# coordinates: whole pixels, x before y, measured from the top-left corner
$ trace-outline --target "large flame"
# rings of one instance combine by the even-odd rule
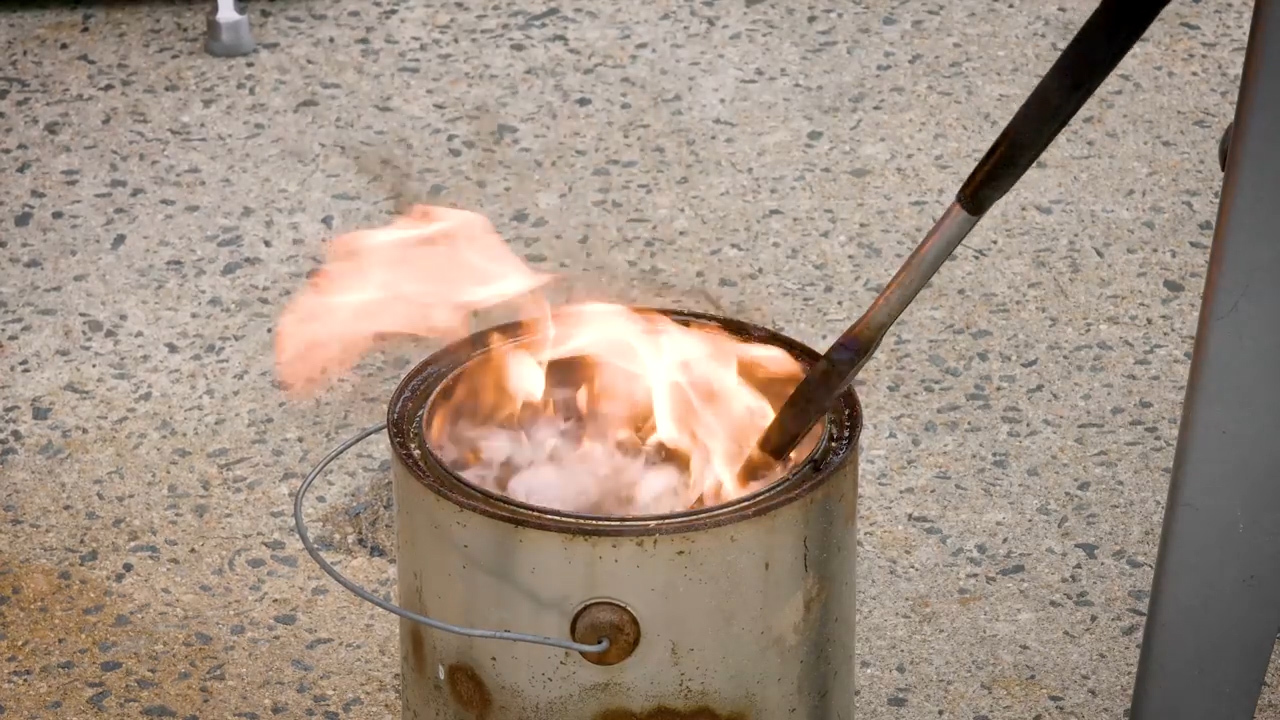
[[[356,231],[333,240],[324,264],[285,308],[276,331],[277,370],[284,387],[303,393],[351,367],[386,334],[455,338],[466,333],[471,312],[503,303],[523,301],[527,322],[535,327],[532,341],[493,344],[491,351],[465,371],[447,402],[435,411],[430,437],[434,448],[473,482],[533,503],[568,510],[633,514],[662,513],[732,500],[753,489],[739,480],[739,471],[780,403],[804,373],[799,363],[782,348],[743,341],[715,328],[684,326],[661,314],[604,303],[583,303],[552,309],[533,293],[553,278],[530,269],[508,248],[485,217],[462,210],[418,205],[386,227]]]

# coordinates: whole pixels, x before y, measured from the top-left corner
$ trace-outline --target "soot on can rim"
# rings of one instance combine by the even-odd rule
[[[824,423],[814,449],[782,479],[746,496],[722,504],[661,515],[609,516],[557,511],[519,501],[473,485],[448,466],[429,444],[424,430],[438,395],[467,365],[491,350],[487,334],[472,336],[441,349],[410,370],[393,394],[388,407],[388,432],[393,452],[416,480],[462,508],[514,524],[551,531],[587,535],[630,536],[681,533],[727,524],[768,512],[803,497],[828,479],[833,470],[855,458],[861,426],[861,405],[852,389],[847,389]],[[806,367],[818,359],[818,352],[775,331],[746,322],[704,313],[675,310],[638,308],[643,311],[659,313],[685,326],[716,328],[744,340],[772,345],[784,349]],[[520,323],[510,323],[489,331],[516,342],[532,336],[532,332]]]

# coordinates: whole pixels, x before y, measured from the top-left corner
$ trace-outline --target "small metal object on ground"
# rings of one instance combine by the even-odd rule
[[[391,398],[386,428],[391,447],[397,535],[398,608],[370,595],[342,576],[320,556],[302,524],[302,501],[313,481],[339,454],[383,428],[373,427],[334,450],[305,479],[295,503],[295,518],[308,552],[343,586],[401,617],[402,718],[491,720],[608,720],[630,718],[725,720],[852,720],[854,707],[855,539],[860,407],[852,389],[840,396],[812,453],[783,479],[755,493],[721,505],[656,516],[593,516],[547,510],[500,496],[468,483],[442,463],[425,440],[424,423],[459,371],[486,353],[484,334],[444,348],[411,370]],[[679,322],[723,329],[739,337],[783,347],[804,363],[814,363],[819,353],[766,328],[709,315],[661,311]],[[512,324],[493,330],[507,338],[519,333]]]
[[[1208,266],[1131,709],[1131,720],[1253,720],[1280,625],[1280,394],[1280,138],[1280,2],[1260,0],[1255,5],[1235,117],[1229,139],[1219,211]]]
[[[218,0],[216,10],[208,16],[205,46],[207,52],[211,55],[219,57],[235,57],[249,54],[256,48],[250,27],[249,18],[236,8],[234,0]]]

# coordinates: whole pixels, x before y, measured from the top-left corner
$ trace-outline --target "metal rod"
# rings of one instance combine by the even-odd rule
[[[824,415],[873,354],[891,326],[980,219],[1022,177],[1148,29],[1170,0],[1102,0],[967,178],[953,202],[866,312],[834,342],[792,393],[757,443],[756,451],[740,471],[744,478],[752,478],[764,468],[784,460]]]
[[[809,371],[785,402],[759,442],[757,447],[766,455],[744,471],[748,476],[788,455],[803,436],[826,412],[834,398],[852,379],[870,358],[892,325],[977,223],[979,218],[970,215],[957,203],[952,203],[861,317],[843,333]]]

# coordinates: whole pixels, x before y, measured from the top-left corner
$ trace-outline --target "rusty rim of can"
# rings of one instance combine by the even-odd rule
[[[607,649],[599,652],[580,652],[582,657],[593,664],[607,666],[618,664],[630,657],[640,643],[641,631],[638,620],[629,608],[617,601],[605,599],[589,601],[575,613],[570,624],[570,635],[574,642],[585,644],[597,643],[606,638],[609,642]]]
[[[810,455],[784,478],[744,497],[719,505],[663,515],[608,516],[553,510],[512,499],[473,485],[448,467],[427,444],[424,429],[426,413],[439,388],[447,385],[460,369],[490,349],[489,337],[500,336],[513,343],[532,336],[518,321],[472,335],[442,348],[410,370],[393,393],[388,407],[387,430],[392,452],[419,482],[459,507],[514,525],[555,532],[594,536],[652,536],[699,531],[757,517],[802,498],[824,484],[849,462],[855,462],[862,423],[861,405],[852,385],[843,393],[825,423],[824,431]],[[685,325],[709,324],[744,340],[774,345],[787,351],[808,368],[821,357],[817,351],[778,332],[750,323],[706,313],[656,308],[636,307],[641,312],[657,312]]]

